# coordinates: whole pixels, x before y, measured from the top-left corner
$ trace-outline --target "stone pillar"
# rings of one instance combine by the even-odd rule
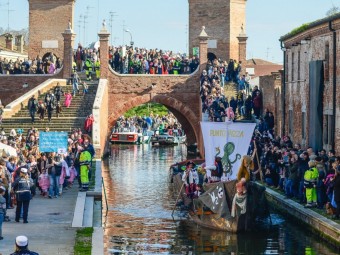
[[[6,49],[13,51],[13,36],[11,34],[8,33],[5,35]]]
[[[200,60],[199,74],[199,76],[206,67],[208,58],[207,59],[208,49],[208,40],[209,36],[207,34],[205,30],[205,28],[203,25],[199,38],[200,43],[199,44],[199,62]],[[200,124],[198,124],[199,128],[198,146],[197,145],[201,157],[204,157],[204,148],[203,137]],[[200,99],[199,100],[200,104],[199,105],[200,108],[199,111],[200,117],[199,115],[199,120],[202,121],[202,103]]]
[[[69,26],[62,34],[62,35],[64,38],[64,50],[63,69],[63,78],[66,79],[70,78],[73,71],[72,69],[73,67],[73,54],[74,40],[76,35],[73,31],[70,25]]]
[[[245,73],[246,63],[246,59],[247,41],[248,38],[244,31],[243,27],[243,23],[241,27],[241,32],[237,38],[239,42],[238,44],[239,48],[238,61],[240,62],[241,60],[242,64],[242,71],[243,75]]]
[[[20,52],[22,55],[23,51],[23,47],[24,43],[23,39],[23,35],[17,35],[16,38],[16,44],[18,52]]]
[[[102,26],[103,25],[101,30],[100,30],[98,34],[99,38],[100,46],[100,78],[102,79],[106,79],[108,78],[109,66],[109,59],[108,54],[109,48],[108,50],[109,44],[109,38],[110,34],[106,28],[106,24],[104,19]]]

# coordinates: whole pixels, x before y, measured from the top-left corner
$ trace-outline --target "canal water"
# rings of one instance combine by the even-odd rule
[[[153,147],[149,145],[114,145],[111,149],[111,156],[108,174],[112,185],[105,185],[108,199],[108,207],[107,216],[104,223],[105,227],[105,248],[108,254],[247,254],[323,254],[328,255],[340,254],[318,238],[289,222],[281,214],[271,213],[271,225],[269,220],[260,224],[255,231],[238,235],[204,229],[187,220],[185,213],[175,210],[173,219],[171,215],[177,197],[172,192],[172,188],[169,182],[169,165],[186,159],[186,146],[164,147]]]

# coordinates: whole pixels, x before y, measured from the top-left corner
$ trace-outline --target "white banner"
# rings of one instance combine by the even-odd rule
[[[214,165],[215,157],[221,157],[223,168],[227,173],[227,177],[231,180],[236,179],[242,156],[247,155],[248,150],[256,123],[245,123],[223,122],[201,122],[201,125],[205,150],[205,156],[206,166],[210,166]]]

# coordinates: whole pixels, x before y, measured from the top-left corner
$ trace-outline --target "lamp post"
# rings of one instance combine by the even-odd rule
[[[132,35],[130,30],[129,29],[125,29],[125,32],[128,32],[130,35],[130,44],[132,47],[134,43],[132,39]]]

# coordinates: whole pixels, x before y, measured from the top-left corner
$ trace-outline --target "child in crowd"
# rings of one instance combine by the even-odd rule
[[[62,111],[62,107],[59,100],[58,102],[57,100],[56,110],[57,118],[59,118],[59,116]]]
[[[45,197],[47,197],[48,191],[50,184],[48,173],[47,174],[46,169],[43,169],[41,174],[39,175],[38,180],[39,186],[41,189],[41,195]]]
[[[88,92],[88,86],[86,82],[83,82],[83,95],[87,94]]]
[[[6,212],[6,200],[3,196],[6,190],[6,188],[2,186],[0,186],[0,240],[4,239],[3,238],[2,233],[2,224],[4,220]]]
[[[68,187],[71,188],[73,184],[74,180],[77,176],[77,172],[75,166],[74,167],[74,162],[71,162],[71,166],[69,167],[70,177],[68,181]]]

